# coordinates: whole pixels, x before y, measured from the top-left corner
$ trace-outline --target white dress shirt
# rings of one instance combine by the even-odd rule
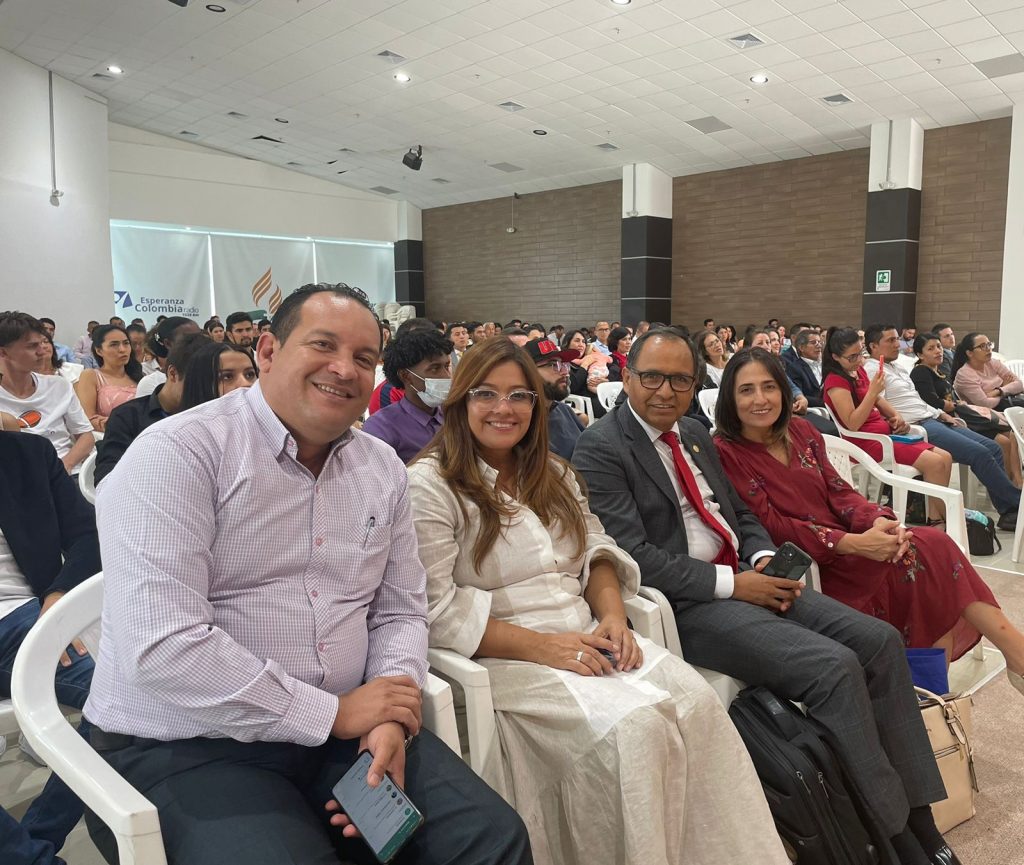
[[[640,425],[648,435],[664,466],[677,497],[686,531],[688,556],[701,561],[712,562],[722,548],[722,541],[719,535],[706,524],[684,494],[670,446],[660,439],[663,433],[647,423],[639,416],[627,399],[627,405]],[[735,548],[739,550],[739,541],[728,522],[720,514],[721,509],[700,469],[685,448],[681,447],[682,454],[693,475],[707,510],[725,529]],[[716,583],[714,597],[721,599],[732,597],[734,589],[734,572],[728,565],[716,564]],[[757,553],[753,558],[755,562],[764,556],[773,556],[773,550],[766,550]]]
[[[822,382],[822,362],[820,358],[818,360],[814,360],[800,356],[801,358],[810,368],[819,386]]]
[[[941,413],[940,410],[929,405],[923,400],[917,390],[909,373],[897,363],[887,363],[885,365],[885,387],[883,396],[902,417],[906,421],[912,424],[931,419],[937,419]],[[873,378],[878,372],[878,361],[872,358],[865,361],[864,368],[869,378]]]

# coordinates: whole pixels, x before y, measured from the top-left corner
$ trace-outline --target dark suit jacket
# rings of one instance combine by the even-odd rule
[[[695,603],[713,601],[716,582],[716,566],[690,557],[679,503],[667,471],[649,437],[633,415],[627,403],[621,403],[581,434],[571,461],[587,480],[590,506],[618,545],[638,562],[643,583],[663,591],[678,611]],[[700,423],[684,417],[677,426],[682,448],[688,451],[711,487],[722,514],[738,538],[740,560],[747,560],[758,552],[777,548],[762,526],[738,496],[725,475],[707,430]]]
[[[807,400],[809,405],[815,407],[825,407],[821,391],[821,387],[814,375],[809,364],[794,351],[790,354],[784,356],[787,371],[790,378],[800,389]]]
[[[18,565],[33,591],[41,599],[55,591],[65,592],[101,570],[99,544],[93,507],[82,496],[75,481],[71,479],[48,439],[27,433],[0,432],[0,527]]]

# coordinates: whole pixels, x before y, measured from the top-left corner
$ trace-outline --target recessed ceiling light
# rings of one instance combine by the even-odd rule
[[[513,101],[507,101],[505,102],[501,103],[497,106],[509,112],[514,112],[524,110],[524,106]]]
[[[222,13],[226,11],[226,9],[224,6],[217,4],[207,4],[205,8],[209,11],[217,13]]]
[[[539,136],[543,136],[547,135],[547,131],[543,129],[534,129],[532,133]]]
[[[394,79],[400,83],[408,83],[411,79],[409,75],[403,72],[399,72],[394,74]]]
[[[830,96],[822,97],[823,101],[830,105],[837,106],[848,104],[854,100],[842,93],[838,93]]]
[[[112,74],[119,75],[124,73],[122,67],[115,65],[110,65],[106,67],[106,71]]]
[[[750,77],[751,82],[757,85],[763,85],[767,83],[769,79],[767,75],[763,73],[758,73]]]
[[[288,124],[290,121],[287,119],[279,117],[276,117],[275,120],[276,122],[284,124]]]
[[[764,41],[755,35],[750,33],[746,33],[731,37],[727,40],[742,49],[763,45]]]
[[[630,4],[631,0],[610,0],[615,5],[625,6]]]

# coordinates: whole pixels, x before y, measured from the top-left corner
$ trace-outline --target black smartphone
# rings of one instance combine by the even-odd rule
[[[764,575],[786,578],[794,580],[799,580],[804,576],[814,562],[809,555],[790,542],[785,542],[778,549],[763,571]]]
[[[367,776],[373,758],[368,750],[363,750],[349,769],[331,791],[346,814],[359,831],[380,863],[389,863],[424,821],[422,814],[388,774],[376,788],[369,787]]]

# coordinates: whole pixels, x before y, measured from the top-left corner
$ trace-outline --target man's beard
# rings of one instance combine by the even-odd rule
[[[569,392],[568,384],[564,382],[553,384],[549,382],[544,382],[544,391],[545,395],[551,402],[561,402],[568,396]]]

